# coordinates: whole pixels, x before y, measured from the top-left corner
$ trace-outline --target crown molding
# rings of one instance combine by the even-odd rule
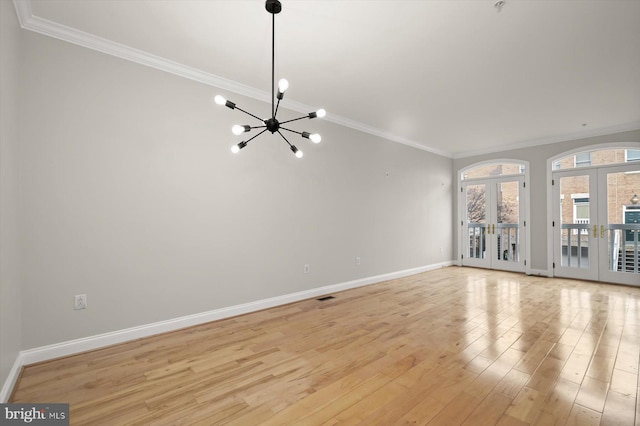
[[[26,29],[27,21],[33,17],[30,0],[13,0],[14,6],[20,26],[24,29]]]
[[[228,79],[125,45],[104,38],[33,15],[30,0],[13,0],[20,26],[24,29],[84,47],[185,78],[210,86],[261,101],[267,103],[271,103],[271,93]],[[452,158],[452,153],[424,146],[417,142],[389,133],[377,128],[335,114],[327,114],[324,120],[346,127],[425,151],[446,157]],[[282,107],[305,114],[318,109],[311,106],[291,100],[284,100]]]
[[[263,101],[271,102],[269,93],[198,69],[125,45],[61,24],[35,16],[32,12],[30,0],[13,0],[20,24],[23,29],[27,30],[74,44],[169,73],[211,86]],[[305,107],[307,113],[310,107]]]
[[[482,149],[453,154],[452,158],[457,159],[512,150],[539,146],[581,139],[619,133],[629,131],[640,130],[640,121],[628,123],[619,125],[588,130],[536,139],[484,149]]]
[[[395,135],[362,123],[340,116],[334,116],[332,115],[329,120],[337,124],[389,140],[415,148],[449,158],[453,158],[453,154],[450,152],[424,146],[414,141]],[[330,116],[328,112],[325,118]]]

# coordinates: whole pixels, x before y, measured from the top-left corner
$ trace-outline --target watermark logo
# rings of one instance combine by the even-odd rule
[[[20,403],[22,404],[0,404],[0,425],[24,425],[53,426],[69,426],[69,404],[60,403],[40,404]]]

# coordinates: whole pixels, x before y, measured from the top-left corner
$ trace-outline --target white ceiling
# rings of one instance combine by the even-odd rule
[[[455,158],[517,146],[526,146],[617,130],[640,128],[640,0],[563,1],[555,0],[507,0],[501,11],[494,7],[495,0],[404,1],[400,0],[282,0],[283,10],[276,17],[276,80],[284,76],[291,82],[286,98],[295,101],[288,106],[301,111],[323,107],[328,111],[327,119]],[[264,10],[264,0],[14,0],[23,27],[222,87],[232,101],[234,91],[267,100],[270,93],[271,63],[271,15]]]

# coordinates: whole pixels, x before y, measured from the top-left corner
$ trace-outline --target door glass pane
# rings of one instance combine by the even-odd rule
[[[519,262],[519,231],[518,227],[519,221],[519,200],[520,196],[519,192],[520,188],[519,181],[503,182],[497,184],[496,200],[497,214],[497,258],[501,261]]]
[[[606,238],[608,249],[608,266],[610,271],[640,274],[639,263],[640,217],[640,205],[637,200],[637,192],[640,187],[640,173],[636,172],[607,173],[607,229],[602,231],[601,237]]]
[[[469,249],[468,257],[473,258],[477,258],[484,259],[486,250],[486,241],[485,237],[486,231],[486,223],[487,219],[486,214],[486,185],[481,184],[469,185],[466,188],[466,212],[468,229]]]
[[[589,215],[589,175],[563,177],[559,179],[560,198],[560,222],[561,230],[560,234],[561,258],[561,266],[566,267],[589,268],[590,260],[589,233],[590,220]]]

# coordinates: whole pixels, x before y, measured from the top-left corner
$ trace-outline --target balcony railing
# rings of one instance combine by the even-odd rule
[[[640,273],[640,224],[610,224],[605,228],[595,229],[596,237],[604,237],[604,232],[608,233],[607,238],[609,261],[609,270],[613,271],[631,273]],[[577,224],[562,224],[562,266],[589,268],[589,224]]]
[[[485,236],[487,224],[481,223],[468,223],[469,243],[469,257],[472,258],[481,259],[485,257]]]
[[[495,231],[497,235],[497,259],[505,261],[511,261],[515,262],[519,261],[519,239],[518,224],[501,223],[496,225]],[[468,223],[469,243],[469,257],[482,259],[486,257],[486,245],[485,236],[487,231],[488,225],[483,223]]]
[[[589,266],[589,224],[587,219],[587,223],[561,224],[562,236],[561,246],[562,252],[562,266],[585,268]]]
[[[518,262],[519,258],[519,239],[518,224],[504,223],[498,223],[497,228],[498,238],[497,242],[498,246],[498,257],[500,260]]]
[[[622,272],[640,273],[639,245],[640,235],[640,224],[608,224],[609,258],[609,269],[613,271]]]

